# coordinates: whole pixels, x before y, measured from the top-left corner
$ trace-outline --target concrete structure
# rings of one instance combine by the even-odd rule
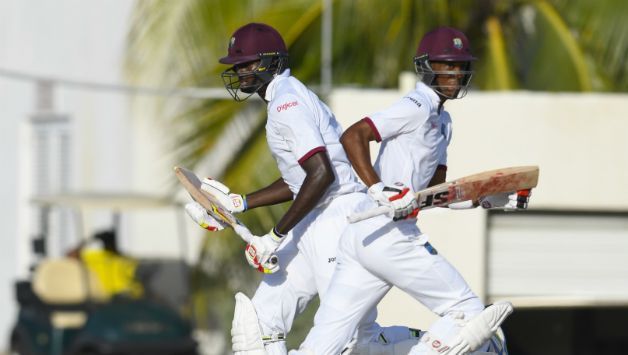
[[[135,192],[165,194],[172,163],[165,152],[168,148],[163,137],[167,135],[148,110],[131,111],[132,97],[124,90],[115,90],[115,86],[125,84],[122,73],[125,45],[133,2],[125,0],[88,2],[73,0],[43,2],[10,0],[0,2],[0,104],[2,116],[0,120],[0,160],[3,166],[3,173],[0,178],[0,232],[3,242],[0,254],[0,352],[8,343],[8,332],[15,317],[16,306],[13,294],[13,281],[28,276],[28,268],[32,261],[30,240],[40,231],[39,215],[30,202],[33,195],[70,191]],[[141,237],[121,239],[122,249],[134,254],[153,256],[178,256],[182,247],[173,235],[176,231],[176,219],[171,211],[163,211],[158,214],[135,213],[131,220],[123,220],[123,233]],[[52,255],[59,255],[85,235],[77,235],[71,213],[63,212],[54,218],[51,227],[53,234],[49,249]],[[92,233],[95,229],[111,226],[111,215],[95,213],[86,217],[83,233]],[[196,244],[190,242],[187,255],[196,255]],[[152,97],[143,97],[148,107],[154,107]],[[142,239],[147,235],[151,236],[151,244]],[[200,242],[200,237],[189,240]]]

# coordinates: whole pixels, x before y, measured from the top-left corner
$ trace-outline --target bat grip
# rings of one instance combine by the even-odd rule
[[[353,213],[347,217],[349,223],[355,223],[367,219],[377,216],[391,213],[392,211],[391,207],[385,206],[379,206],[379,207],[365,211],[361,212]]]
[[[253,236],[249,229],[245,226],[241,224],[234,224],[233,227],[234,231],[247,243],[250,243],[251,239]]]

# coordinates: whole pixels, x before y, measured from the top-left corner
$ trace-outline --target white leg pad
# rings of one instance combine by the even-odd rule
[[[493,304],[485,309],[479,314],[467,322],[452,342],[449,350],[440,354],[465,354],[476,350],[490,339],[507,317],[513,312],[513,307],[511,303],[506,301],[501,301]]]
[[[235,355],[267,355],[262,339],[262,335],[256,311],[250,299],[242,293],[238,292],[235,297],[236,301],[234,316],[231,332],[232,340],[232,349]]]

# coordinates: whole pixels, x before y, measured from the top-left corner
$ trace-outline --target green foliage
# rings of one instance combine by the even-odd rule
[[[389,88],[397,87],[398,73],[402,70],[413,70],[412,60],[420,37],[430,29],[440,25],[455,26],[466,32],[479,59],[473,85],[478,89],[499,90],[519,89],[553,91],[628,91],[628,64],[624,59],[628,51],[628,27],[621,18],[628,10],[628,2],[620,0],[591,1],[587,0],[492,0],[476,1],[392,0],[384,3],[380,0],[340,1],[333,2],[333,81],[336,86],[346,85]],[[290,49],[293,74],[314,87],[320,83],[322,0],[244,0],[227,2],[216,0],[154,1],[138,1],[129,38],[126,69],[131,79],[144,85],[222,87],[219,73],[226,68],[216,60],[226,53],[226,44],[231,33],[242,24],[252,21],[270,23],[283,34]],[[179,156],[191,166],[212,149],[215,141],[233,115],[247,105],[229,100],[219,100],[210,102],[188,101],[181,105],[178,117],[190,126],[178,134]]]

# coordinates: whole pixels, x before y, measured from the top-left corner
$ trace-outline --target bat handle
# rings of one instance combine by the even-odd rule
[[[247,243],[250,243],[251,239],[253,236],[249,229],[245,226],[241,224],[234,224],[233,227],[234,231]]]
[[[365,211],[361,212],[353,213],[347,217],[349,223],[355,223],[367,219],[377,216],[382,215],[388,214],[392,212],[391,208],[387,206],[379,206],[379,207]]]

